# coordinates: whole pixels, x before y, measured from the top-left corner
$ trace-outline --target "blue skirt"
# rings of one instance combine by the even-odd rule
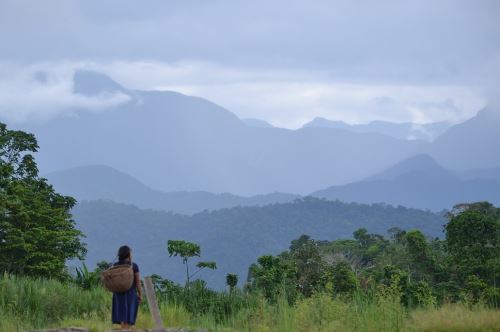
[[[136,287],[132,287],[129,291],[122,293],[114,293],[112,303],[112,320],[113,324],[121,324],[122,322],[126,323],[130,325],[135,325],[136,320],[139,306],[139,302],[137,294]]]

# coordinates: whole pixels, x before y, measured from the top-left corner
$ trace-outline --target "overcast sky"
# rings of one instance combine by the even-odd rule
[[[167,89],[204,97],[218,103],[242,117],[261,118],[279,126],[295,128],[317,116],[356,123],[377,120],[426,122],[446,120],[461,121],[473,115],[484,106],[495,102],[500,84],[500,1],[445,1],[383,1],[294,1],[290,0],[244,1],[188,1],[144,1],[0,0],[0,114],[15,119],[25,119],[31,116],[51,116],[74,106],[102,109],[123,101],[122,96],[110,96],[96,100],[82,100],[71,94],[71,73],[77,68],[88,68],[105,72],[126,87],[145,89]],[[44,85],[34,78],[40,70],[48,74]]]

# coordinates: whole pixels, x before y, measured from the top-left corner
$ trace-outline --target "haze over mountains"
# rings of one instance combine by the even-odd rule
[[[307,128],[296,130],[248,127],[232,113],[209,101],[172,92],[126,90],[105,76],[94,72],[76,72],[74,84],[75,93],[88,95],[110,93],[127,94],[129,101],[109,109],[97,112],[75,111],[72,116],[61,116],[41,125],[34,125],[27,128],[36,134],[42,147],[37,157],[43,173],[90,164],[105,165],[118,169],[138,179],[149,186],[164,191],[207,191],[216,193],[225,192],[242,195],[250,195],[280,192],[305,194],[332,184],[344,183],[368,176],[425,149],[426,142],[400,140],[374,133],[361,134],[339,129],[323,128]]]
[[[59,193],[75,197],[78,201],[105,200],[135,205],[140,208],[160,210],[183,214],[191,214],[207,210],[214,210],[239,206],[259,206],[277,203],[291,202],[301,196],[291,194],[277,193],[247,197],[239,196],[227,193],[217,194],[201,191],[179,192],[164,192],[150,188],[131,176],[107,166],[93,165],[73,168],[44,175]]]
[[[339,186],[334,186],[315,192],[313,196],[334,200],[338,199],[346,202],[378,203],[382,202],[396,206],[400,205],[410,207],[438,211],[450,208],[456,204],[466,202],[482,201],[487,200],[494,204],[500,204],[500,182],[495,179],[499,175],[494,168],[489,171],[483,170],[482,174],[486,174],[492,178],[470,176],[472,172],[453,172],[442,167],[427,155],[420,155],[404,161],[385,171],[361,181]]]
[[[452,127],[434,141],[428,148],[429,154],[434,158],[442,165],[452,169],[465,170],[477,168],[498,168],[500,165],[500,153],[498,153],[500,142],[500,109],[488,108],[481,111],[474,117],[467,121]]]
[[[496,201],[496,184],[489,180],[500,178],[495,170],[500,164],[500,154],[494,153],[500,140],[500,116],[491,109],[480,111],[476,117],[446,130],[448,123],[438,123],[418,126],[407,123],[400,124],[376,122],[364,125],[352,125],[318,118],[297,130],[276,128],[258,119],[241,120],[229,111],[207,100],[166,91],[139,91],[126,89],[105,75],[90,71],[76,71],[74,78],[74,93],[88,98],[118,94],[126,97],[127,101],[105,110],[95,111],[77,109],[41,124],[23,124],[22,129],[34,132],[42,148],[37,157],[41,169],[60,189],[81,199],[109,199],[146,208],[158,208],[184,213],[193,213],[204,209],[283,202],[310,193],[324,197],[363,202],[381,202],[433,209],[450,208],[455,199],[481,197]],[[438,186],[427,171],[421,183],[407,173],[396,179],[374,181],[370,176],[382,172],[407,159],[425,153],[458,178],[442,177],[447,186]],[[113,178],[115,185],[98,187],[98,183],[109,183]],[[425,189],[434,193],[422,199]],[[101,165],[105,167],[83,168],[87,165]],[[89,180],[75,183],[76,178]],[[415,138],[435,139],[430,142]],[[290,194],[265,195],[278,192]],[[404,187],[414,185],[413,190]]]
[[[359,124],[351,125],[342,121],[333,121],[323,118],[317,117],[303,126],[303,128],[330,128],[343,129],[361,133],[378,133],[400,139],[416,139],[428,141],[432,141],[451,127],[451,124],[447,122],[441,122],[425,124],[403,123],[395,123],[383,121],[375,121],[365,124]]]

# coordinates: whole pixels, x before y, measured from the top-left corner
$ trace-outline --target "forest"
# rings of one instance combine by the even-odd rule
[[[224,281],[228,287],[224,290],[212,290],[202,278],[195,278],[198,269],[217,269],[217,256],[194,264],[193,259],[203,255],[202,246],[178,238],[164,239],[164,258],[177,261],[177,270],[186,271],[186,280],[181,283],[153,275],[163,318],[170,327],[203,328],[216,331],[333,331],[499,331],[500,282],[500,209],[487,202],[460,203],[446,213],[447,221],[443,227],[443,236],[427,237],[421,230],[392,227],[385,234],[373,233],[362,227],[355,230],[351,237],[331,240],[317,240],[305,234],[291,241],[288,249],[277,255],[261,255],[249,266],[247,275],[227,274]],[[17,331],[58,326],[87,326],[98,332],[110,329],[110,296],[101,285],[99,274],[110,262],[99,262],[94,268],[83,264],[74,272],[66,266],[67,260],[76,259],[84,261],[87,250],[84,233],[78,229],[72,215],[75,199],[57,193],[47,180],[39,176],[34,154],[39,148],[36,139],[32,134],[8,129],[0,123],[0,321],[0,331]],[[142,303],[137,328],[153,327],[146,304]]]
[[[116,255],[117,248],[125,242],[134,248],[136,258],[144,272],[158,274],[177,282],[183,282],[184,274],[178,267],[175,260],[165,258],[165,242],[169,239],[181,239],[199,244],[202,248],[204,258],[217,261],[218,270],[203,273],[201,277],[212,287],[220,290],[224,288],[224,278],[226,273],[234,273],[244,277],[247,273],[248,267],[257,257],[270,254],[276,255],[288,247],[290,242],[304,233],[318,240],[333,240],[351,237],[353,232],[359,228],[366,228],[369,232],[383,234],[392,227],[399,227],[406,230],[415,228],[420,230],[427,236],[443,238],[442,228],[446,221],[443,215],[426,211],[380,204],[371,205],[324,200],[311,197],[305,197],[292,202],[258,206],[245,206],[202,212],[189,216],[154,210],[148,210],[104,200],[81,202],[71,210],[77,227],[86,234],[85,242],[87,246],[86,265],[93,266],[101,260],[109,260]]]

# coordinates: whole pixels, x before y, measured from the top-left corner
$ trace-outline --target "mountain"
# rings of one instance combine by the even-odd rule
[[[330,240],[351,237],[353,231],[363,226],[371,232],[383,234],[390,228],[395,226],[405,229],[418,228],[430,236],[442,236],[442,225],[447,221],[441,216],[433,213],[407,208],[376,205],[351,204],[321,200],[309,197],[288,203],[276,204],[258,207],[237,207],[210,212],[206,211],[192,216],[185,216],[161,211],[143,210],[133,206],[104,201],[82,202],[72,210],[78,227],[86,234],[85,240],[88,250],[87,265],[92,267],[100,260],[112,260],[119,245],[129,244],[134,249],[134,258],[145,275],[156,273],[177,281],[182,281],[184,277],[184,267],[179,257],[169,258],[166,245],[168,239],[182,239],[195,242],[201,245],[201,259],[217,261],[218,270],[201,272],[201,277],[209,282],[210,287],[224,288],[226,273],[235,273],[239,275],[242,285],[246,277],[248,266],[260,256],[267,254],[277,254],[288,248],[290,241],[303,234],[307,234],[318,240]]]
[[[488,179],[495,180],[499,182],[500,182],[500,167],[496,167],[492,168],[479,168],[461,171],[457,172],[457,176],[458,176],[462,179],[468,180],[473,179]]]
[[[429,141],[433,140],[450,128],[451,124],[447,122],[440,122],[424,124],[406,123],[395,123],[383,121],[375,121],[365,124],[355,124],[351,125],[342,121],[332,121],[321,117],[317,117],[303,126],[305,128],[330,128],[343,129],[359,133],[378,133],[400,139],[409,139],[413,140],[417,139]]]
[[[115,93],[119,93],[128,94],[127,90],[107,76],[103,74],[97,72],[91,71],[79,70],[74,73],[73,90],[74,93],[86,96],[93,96],[107,93],[110,94]]]
[[[35,133],[41,147],[37,159],[42,173],[86,165],[108,165],[132,176],[148,186],[165,192],[188,191],[227,192],[246,196],[272,192],[307,193],[327,185],[351,182],[366,177],[399,161],[424,150],[427,146],[426,142],[401,140],[375,133],[355,133],[347,130],[327,128],[305,128],[297,130],[289,130],[278,128],[258,128],[247,126],[231,112],[207,100],[167,91],[142,91],[126,89],[102,74],[80,70],[74,77],[74,90],[76,94],[84,93],[86,98],[99,98],[103,95],[117,93],[127,95],[127,101],[107,109],[97,110],[76,110],[57,117],[43,124],[32,124],[21,128]]]
[[[129,175],[107,166],[97,165],[89,165],[50,173],[45,176],[58,192],[74,197],[79,201],[104,199],[122,203],[132,204],[140,208],[161,210],[184,214],[191,214],[205,210],[214,210],[238,206],[268,205],[267,204],[288,202],[300,198],[297,195],[278,193],[248,197],[243,197],[225,193],[221,194],[216,194],[205,192],[163,192],[152,189]]]
[[[433,143],[429,148],[428,153],[440,163],[444,166],[452,169],[463,170],[479,168],[497,168],[500,164],[500,153],[498,153],[498,147],[500,143],[500,110],[490,107],[481,111],[474,117],[460,124],[453,126],[437,139]]]
[[[274,127],[269,123],[263,120],[250,118],[241,119],[241,121],[246,125],[251,127],[264,128],[270,128]]]
[[[409,174],[416,176],[420,175],[436,179],[456,180],[456,177],[453,172],[445,169],[437,163],[434,159],[427,155],[421,154],[422,155],[417,155],[398,163],[385,171],[378,173],[367,178],[366,180],[394,180],[408,175]]]
[[[500,182],[492,179],[482,178],[476,178],[465,180],[458,177],[455,172],[445,169],[430,157],[425,155],[419,155],[399,163],[387,170],[363,180],[340,186],[333,186],[326,189],[314,192],[313,196],[329,199],[337,199],[349,202],[373,203],[382,202],[389,204],[438,211],[452,208],[456,203],[488,200],[495,204],[500,204]]]

